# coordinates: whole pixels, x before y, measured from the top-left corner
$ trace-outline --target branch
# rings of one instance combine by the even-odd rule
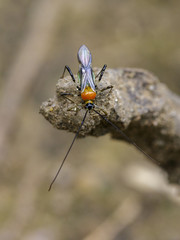
[[[103,114],[106,112],[106,118],[107,118],[122,129],[134,142],[153,158],[160,162],[160,166],[168,173],[171,182],[180,183],[180,163],[179,159],[180,153],[180,98],[173,93],[153,75],[146,71],[141,69],[135,69],[125,68],[123,69],[108,69],[105,73],[101,82],[97,84],[96,110]],[[83,103],[75,84],[69,77],[59,80],[56,86],[56,93],[55,97],[43,103],[39,111],[54,127],[72,132],[76,132],[82,121],[85,111]],[[99,136],[110,133],[112,137],[121,140],[125,140],[122,135],[113,128],[98,115],[94,111],[90,111],[79,135],[82,137],[89,135],[94,136]],[[112,90],[108,89],[103,91],[99,91],[111,85],[114,86]],[[66,96],[61,96],[61,93],[69,93],[72,95]],[[100,70],[95,68],[95,75]]]

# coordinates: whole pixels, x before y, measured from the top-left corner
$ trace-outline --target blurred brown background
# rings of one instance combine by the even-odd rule
[[[93,66],[101,67],[106,63],[110,68],[129,67],[144,68],[154,73],[176,93],[180,93],[180,44],[180,32],[179,28],[180,18],[180,1],[160,0],[138,0],[134,1],[114,0],[110,1],[104,0],[66,0],[30,0],[1,0],[0,6],[0,142],[0,240],[60,240],[78,239],[95,240],[129,240],[133,239],[160,240],[180,240],[180,210],[178,189],[174,186],[168,186],[166,176],[132,147],[126,144],[115,141],[106,136],[99,138],[88,138],[77,140],[58,179],[51,192],[46,191],[72,140],[73,134],[56,130],[38,113],[41,102],[54,95],[55,85],[63,70],[65,64],[69,65],[75,74],[78,69],[78,63],[76,57],[78,48],[83,44],[87,45],[93,54]]]

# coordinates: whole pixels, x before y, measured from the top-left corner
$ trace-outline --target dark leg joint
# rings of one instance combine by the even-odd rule
[[[106,90],[110,89],[110,92],[112,90],[113,86],[114,85],[110,85],[100,90],[100,92],[102,92]]]
[[[71,93],[60,93],[61,96],[73,96],[73,94]]]
[[[70,68],[68,67],[70,66],[65,65],[63,73],[61,77],[62,78],[64,78],[65,73],[66,69],[69,73],[74,83],[75,81],[75,79],[73,74]]]
[[[99,80],[100,82],[102,78],[105,71],[107,67],[107,65],[105,63],[101,70],[96,76],[95,78],[97,78],[99,75]]]

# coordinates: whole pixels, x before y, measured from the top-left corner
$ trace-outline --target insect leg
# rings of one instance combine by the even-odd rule
[[[61,77],[59,78],[64,78],[65,73],[66,69],[69,73],[74,83],[75,82],[76,82],[73,74],[69,66],[65,65],[63,73]],[[79,91],[82,89],[78,86],[76,86]]]
[[[75,103],[75,102],[70,98],[66,96],[73,96],[73,94],[69,93],[61,93],[60,95],[72,102]]]
[[[104,115],[108,116],[106,115],[108,115],[106,111],[102,108],[94,104],[94,106],[104,113]]]
[[[101,81],[103,75],[107,67],[107,65],[105,63],[101,70],[96,76],[95,78],[97,78],[99,75],[99,81]]]
[[[74,83],[75,81],[75,79],[73,74],[69,66],[65,65],[63,73],[61,77],[62,78],[64,78],[65,73],[66,69],[69,73]]]
[[[75,104],[75,106],[68,108],[67,111],[72,111],[72,110],[76,111],[76,115],[78,112],[78,111],[82,109],[82,106],[78,105],[75,101],[68,97],[69,96],[75,96],[73,94],[69,93],[65,93],[67,92],[59,94],[71,102]]]
[[[100,89],[100,92],[106,91],[106,90],[110,89],[109,93],[110,92],[111,92],[113,88],[113,85],[110,85],[104,88]]]
[[[71,93],[70,93],[63,92],[59,94],[62,96],[73,96],[73,94]]]

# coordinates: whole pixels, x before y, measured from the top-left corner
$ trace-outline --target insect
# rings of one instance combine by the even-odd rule
[[[85,121],[88,112],[93,111],[97,114],[119,132],[127,141],[133,145],[141,152],[147,157],[153,161],[158,162],[155,160],[145,152],[133,141],[118,127],[117,126],[98,111],[96,110],[96,106],[94,103],[94,101],[96,97],[96,89],[95,80],[98,76],[98,81],[100,82],[106,69],[107,65],[105,64],[102,68],[100,72],[99,72],[96,77],[91,67],[92,58],[91,54],[88,48],[84,45],[82,45],[79,50],[77,55],[80,66],[78,73],[79,86],[77,86],[77,88],[80,92],[81,97],[84,102],[84,106],[86,110],[85,114],[79,127],[67,152],[57,172],[50,185],[48,190],[50,191],[62,168],[67,157],[68,156],[75,141],[78,136],[81,129]],[[64,68],[64,70],[61,78],[63,78],[66,70],[68,71],[73,81],[73,82],[77,83],[76,82],[75,78],[70,68],[66,65]],[[67,92],[61,95],[63,96],[64,95],[66,98]],[[110,88],[113,86],[110,86],[106,88]]]

